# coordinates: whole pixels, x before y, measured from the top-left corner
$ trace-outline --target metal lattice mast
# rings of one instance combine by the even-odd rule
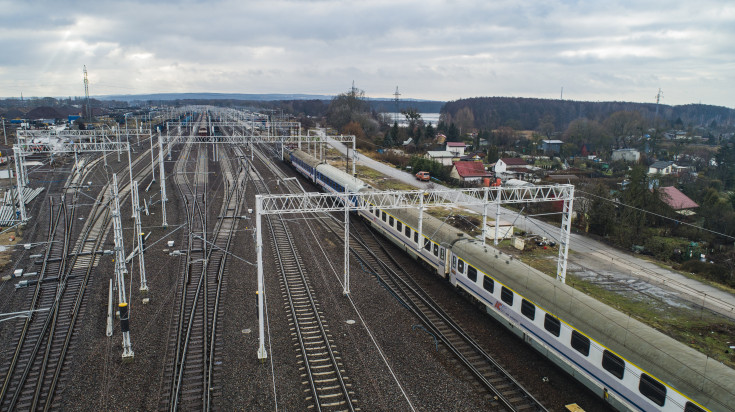
[[[395,116],[394,121],[396,122],[398,121],[399,113],[400,113],[399,108],[399,96],[401,95],[399,92],[398,85],[394,94],[394,100],[396,108],[395,112]]]
[[[127,270],[125,264],[125,254],[123,238],[122,225],[120,218],[120,208],[117,175],[113,173],[113,212],[112,210],[114,233],[115,267],[116,273],[126,274]],[[126,301],[123,289],[119,291],[119,299],[122,303]],[[124,282],[124,278],[122,278],[122,282]]]
[[[16,191],[21,222],[27,220],[25,205],[25,201],[23,193],[25,187],[23,183],[23,178],[21,170],[22,166],[21,164],[23,161],[23,155],[21,150],[15,146],[13,148],[15,160],[16,182],[17,182]]]
[[[132,194],[133,198],[132,200],[134,207],[135,228],[138,247],[138,255],[140,275],[140,291],[144,292],[148,291],[145,268],[143,234],[142,230],[140,213],[141,209],[140,205],[138,181],[133,181]]]
[[[83,68],[84,82],[85,96],[86,116],[86,120],[89,121],[91,120],[91,113],[89,95],[89,85],[87,72],[86,65],[84,65]]]
[[[343,202],[345,206],[344,209],[345,234],[344,251],[344,281],[343,294],[347,296],[350,292],[349,275],[349,213],[350,207],[349,198],[349,194],[346,190]]]
[[[113,173],[113,209],[112,213],[114,233],[115,267],[115,274],[117,282],[118,294],[118,306],[120,314],[120,324],[123,337],[122,344],[123,348],[123,352],[122,356],[123,360],[131,360],[134,355],[131,346],[129,327],[129,313],[127,299],[125,292],[125,275],[127,272],[125,265],[125,256],[119,197],[117,179],[117,175]]]
[[[263,255],[262,257],[263,241],[262,234],[260,228],[262,227],[261,220],[261,211],[263,207],[263,200],[260,196],[256,196],[256,240],[257,262],[258,266],[257,275],[258,290],[257,295],[259,330],[259,346],[257,354],[259,359],[263,359],[267,358],[267,351],[265,348],[264,308],[264,292]]]
[[[159,135],[158,145],[159,143],[159,169],[160,177],[159,175],[160,185],[160,189],[162,208],[162,225],[165,229],[167,227],[166,208],[167,195],[166,197],[165,177],[162,139]]]
[[[565,199],[564,198],[560,238],[560,247],[557,271],[557,279],[563,283],[565,282],[567,267],[567,260],[571,227],[574,193],[574,187],[571,185],[569,197]]]
[[[156,182],[155,173],[155,162],[154,158],[153,137],[153,133],[151,129],[149,135],[150,139],[150,143],[151,163],[151,176],[152,178],[151,183],[155,183]]]

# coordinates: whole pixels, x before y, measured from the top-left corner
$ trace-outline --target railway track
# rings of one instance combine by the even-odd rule
[[[475,342],[431,297],[428,293],[423,290],[391,255],[377,236],[361,218],[351,224],[351,252],[368,271],[372,272],[379,282],[383,285],[420,319],[428,331],[445,346],[476,379],[479,383],[490,395],[490,406],[494,409],[514,411],[546,411],[545,407],[537,400],[507,371]],[[334,235],[343,238],[342,222],[333,217],[321,220]]]
[[[81,190],[84,185],[99,169],[103,157],[81,156],[83,167],[73,168],[64,185],[60,196],[49,197],[49,225],[45,253],[35,263],[40,265],[37,276],[17,285],[27,287],[28,304],[24,307],[32,314],[17,326],[15,348],[10,359],[0,365],[0,376],[4,377],[0,391],[0,410],[48,410],[62,407],[60,394],[65,386],[81,318],[85,312],[87,302],[86,293],[92,281],[94,267],[98,265],[102,245],[111,227],[109,202],[112,198],[110,180],[99,191],[95,199],[84,192],[84,198],[93,199],[92,203],[79,201]],[[139,178],[146,171],[145,158],[140,156],[132,161],[133,171],[125,173],[125,177]],[[129,192],[131,185],[128,181],[120,192],[122,198]],[[85,221],[80,230],[77,224],[79,219]],[[85,215],[78,217],[80,210],[85,210]],[[108,168],[102,169],[109,179]]]
[[[433,300],[401,267],[385,248],[372,230],[367,227],[362,219],[351,222],[351,253],[360,261],[362,265],[375,274],[376,278],[397,297],[422,321],[430,333],[443,343],[446,347],[475,378],[478,382],[490,395],[490,406],[495,409],[515,411],[546,411],[543,406],[487,353],[445,312]],[[344,234],[343,222],[331,214],[322,213],[323,219],[318,220],[338,239],[343,239]],[[390,266],[384,262],[392,262]]]
[[[206,410],[211,409],[213,403],[212,398],[219,394],[215,371],[219,370],[217,361],[221,352],[221,341],[216,339],[218,322],[223,316],[221,302],[227,282],[227,264],[230,248],[239,223],[244,192],[239,190],[241,182],[245,179],[244,171],[234,171],[229,158],[225,156],[220,159],[220,163],[224,180],[224,190],[226,197],[215,225],[213,240],[206,259],[207,269],[207,279],[213,279],[216,286],[208,288],[208,301],[212,303],[209,315],[211,320],[208,331],[207,343],[209,347],[209,357],[205,374],[205,386],[210,389],[204,406]]]
[[[280,216],[267,215],[265,220],[272,239],[281,277],[282,293],[289,315],[294,343],[299,348],[299,357],[307,395],[306,400],[318,411],[355,411],[360,409],[356,406],[357,401],[333,339],[328,329],[328,325],[315,295],[305,268],[287,224]],[[258,193],[269,193],[263,178],[254,179]],[[256,151],[260,162],[266,167],[273,168],[272,162],[268,161],[262,153]]]
[[[222,204],[211,234],[209,234],[208,208],[210,203],[207,198],[220,189],[208,193],[209,179],[208,150],[206,145],[196,145],[195,168],[190,180],[186,162],[191,159],[192,147],[191,143],[184,145],[176,165],[175,182],[186,205],[186,212],[189,231],[186,242],[186,253],[182,261],[182,276],[177,292],[176,328],[169,345],[169,361],[165,370],[166,386],[162,392],[160,406],[161,410],[209,410],[213,408],[215,397],[220,394],[217,380],[218,360],[222,344],[217,340],[218,322],[223,316],[221,302],[226,283],[227,263],[230,248],[239,222],[243,193],[240,187],[245,175],[242,169],[235,170],[228,155],[219,157],[224,197]]]
[[[77,192],[64,193],[56,206],[51,205],[52,216],[50,222],[48,246],[35,284],[29,282],[29,287],[34,287],[28,308],[36,311],[22,324],[13,358],[4,374],[5,378],[0,396],[3,410],[48,410],[54,406],[56,392],[64,383],[62,372],[67,365],[67,353],[72,349],[78,320],[85,308],[85,292],[91,280],[92,270],[96,264],[103,238],[103,232],[109,219],[109,208],[102,207],[110,196],[103,191],[96,201],[75,245],[70,247],[76,207]],[[71,203],[71,212],[67,211],[67,203]],[[57,210],[56,217],[52,214],[55,206]]]
[[[207,155],[205,150],[197,154],[193,179],[189,178],[186,166],[191,154],[192,144],[188,143],[184,147],[176,163],[174,180],[185,204],[186,219],[189,230],[186,242],[186,256],[181,260],[182,268],[177,291],[177,312],[176,331],[168,349],[173,352],[167,371],[169,389],[162,398],[162,407],[169,410],[186,409],[194,409],[196,405],[203,405],[209,395],[204,379],[206,352],[205,336],[208,311],[204,310],[206,297],[206,267],[204,263],[206,252],[206,208],[204,192],[206,188],[207,168]]]

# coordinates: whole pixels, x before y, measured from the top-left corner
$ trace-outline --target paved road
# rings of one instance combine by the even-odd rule
[[[598,280],[607,284],[614,283],[655,295],[667,301],[677,297],[698,305],[702,305],[731,319],[735,319],[735,295],[691,279],[632,254],[612,248],[608,245],[579,234],[572,234],[570,240],[570,251],[568,261],[568,271],[591,280]],[[524,231],[538,234],[557,241],[560,234],[560,227],[551,225],[533,218],[519,217],[516,212],[501,207],[501,220],[514,222],[514,226]],[[418,188],[444,188],[436,183],[417,181],[413,175],[399,170],[392,166],[384,164],[358,153],[355,158],[358,164],[369,167],[381,173]],[[342,143],[330,141],[331,145],[345,155],[346,149]],[[477,208],[477,213],[483,213]]]

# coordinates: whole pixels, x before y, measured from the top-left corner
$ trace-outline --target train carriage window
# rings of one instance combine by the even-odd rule
[[[522,314],[531,320],[535,320],[535,314],[536,308],[534,304],[529,301],[525,299],[522,300],[521,310]]]
[[[404,233],[406,237],[410,239],[411,237],[411,228],[407,226],[406,225]]]
[[[445,259],[445,250],[444,248],[440,248],[440,258],[443,262]]]
[[[452,268],[456,269],[457,265],[457,258],[458,257],[454,256],[452,258]]]
[[[437,258],[439,255],[439,248],[438,244],[433,243],[433,253]]]
[[[458,270],[460,273],[464,273],[464,269],[465,267],[464,261],[460,259],[458,263]]]
[[[394,222],[394,220],[393,216],[389,216],[389,225],[392,226],[393,226]]]
[[[431,249],[431,243],[428,239],[424,239],[424,246],[425,250],[429,251],[430,253]]]
[[[583,355],[588,356],[590,348],[590,341],[587,337],[580,333],[576,331],[572,331],[571,346]]]
[[[494,291],[494,280],[487,276],[484,276],[483,283],[483,288],[487,291],[491,293],[495,292]]]
[[[690,402],[687,402],[684,409],[684,412],[705,412],[705,410],[694,404]]]
[[[509,289],[504,286],[501,289],[501,297],[502,301],[509,305],[513,306],[514,294],[510,289]]]
[[[414,242],[418,244],[419,240],[418,239],[418,232],[414,232]]]
[[[396,227],[397,231],[399,231],[399,232],[403,230],[403,226],[402,222],[398,221],[397,220]]]
[[[546,330],[558,338],[560,335],[560,329],[561,325],[560,320],[547,313],[545,316],[544,326]]]
[[[647,397],[653,402],[662,407],[665,403],[666,397],[666,388],[665,386],[648,375],[643,373],[640,378],[639,389],[640,393]]]
[[[603,368],[613,375],[619,379],[623,379],[625,368],[625,363],[622,358],[621,358],[607,350],[603,350],[602,364]]]
[[[469,265],[468,266],[467,276],[473,283],[477,281],[477,270],[473,267]]]
[[[382,217],[381,217],[384,222],[388,221],[387,220],[387,216],[385,212],[383,210],[382,213]]]

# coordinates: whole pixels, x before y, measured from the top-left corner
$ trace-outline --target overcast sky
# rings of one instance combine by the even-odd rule
[[[190,92],[335,94],[349,90],[352,81],[370,97],[391,97],[397,86],[403,98],[450,100],[466,97],[493,96],[560,98],[576,100],[654,102],[659,87],[663,90],[662,104],[700,103],[735,107],[735,0],[588,0],[522,0],[442,1],[427,0],[299,1],[134,1],[120,0],[70,1],[0,0],[0,96],[83,96],[83,65],[88,69],[91,95]]]

